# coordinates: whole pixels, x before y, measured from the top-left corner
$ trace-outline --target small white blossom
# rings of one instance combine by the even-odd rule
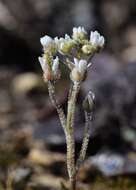
[[[87,32],[85,31],[84,27],[79,26],[78,28],[76,27],[73,28],[73,35],[72,35],[74,40],[84,40],[86,37]]]
[[[87,68],[87,61],[85,60],[81,60],[83,59],[79,60],[76,58],[74,58],[74,60],[75,66],[80,73],[84,73]]]
[[[65,40],[71,40],[70,36],[67,34],[65,34]]]
[[[46,69],[47,70],[49,66],[48,65],[43,57],[38,57],[38,59],[40,63],[41,67],[44,73],[45,71],[46,73]]]
[[[55,37],[54,40],[57,45],[60,45],[62,43],[68,42],[72,40],[68,34],[65,34],[65,38],[60,37],[62,38]]]
[[[92,32],[92,30],[90,36],[90,41],[92,45],[100,47],[103,47],[105,42],[105,40],[103,36],[102,36],[96,31]]]
[[[78,28],[76,27],[73,28],[73,34],[78,33],[82,33],[86,34],[87,33],[84,28],[84,27],[79,26]]]
[[[64,41],[64,38],[60,37],[62,38],[55,37],[54,40],[55,43],[57,43],[55,44],[59,46],[60,42]]]
[[[40,57],[38,58],[44,74],[44,78],[46,81],[53,80],[53,79],[56,80],[60,78],[59,61],[59,59],[57,56],[56,58],[52,60],[52,63],[50,67],[49,65],[46,61],[44,57]]]
[[[56,73],[54,74],[58,73],[59,69],[59,60],[58,55],[53,61],[52,69],[53,73]]]
[[[92,64],[90,63],[88,64],[86,60],[83,59],[79,60],[76,58],[74,58],[74,61],[72,70],[70,76],[72,81],[79,81],[77,82],[84,80],[86,71],[87,71],[87,68]]]
[[[54,43],[53,39],[49,36],[47,35],[43,36],[45,37],[40,38],[40,43],[41,41],[42,46],[46,47]]]
[[[57,37],[55,37],[54,40],[57,45],[59,41],[59,38]]]
[[[88,64],[86,60],[83,59],[79,60],[76,58],[74,58],[74,61],[76,69],[82,74],[84,74],[87,69],[91,64],[91,63]]]

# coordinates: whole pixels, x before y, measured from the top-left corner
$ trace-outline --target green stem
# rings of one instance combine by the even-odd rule
[[[71,184],[71,188],[74,189],[75,189],[76,180],[75,173],[75,148],[74,133],[74,129],[73,124],[74,126],[74,120],[76,104],[77,97],[80,87],[80,83],[76,82],[74,82],[70,97],[69,98],[68,104],[67,119],[66,129],[67,133],[66,137],[67,147],[67,164],[68,172]]]
[[[80,152],[79,157],[76,164],[76,170],[77,172],[83,162],[85,158],[88,146],[90,134],[90,129],[91,125],[90,125],[92,118],[92,113],[87,113],[85,110],[85,126],[83,140]]]
[[[52,103],[56,109],[59,116],[60,121],[65,134],[66,134],[66,118],[64,112],[62,108],[58,102],[55,95],[55,89],[53,83],[52,85],[52,81],[51,83],[49,80],[48,85],[49,96]]]

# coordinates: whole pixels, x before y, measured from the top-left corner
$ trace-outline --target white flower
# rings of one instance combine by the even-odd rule
[[[42,46],[46,47],[54,43],[53,39],[49,36],[47,35],[43,36],[45,37],[40,38],[40,43],[41,41]]]
[[[40,57],[38,58],[43,71],[44,77],[44,78],[46,82],[55,79],[53,80],[58,80],[60,77],[59,63],[59,59],[57,56],[56,58],[52,60],[52,63],[51,68],[49,65],[46,61],[44,57]]]
[[[73,30],[73,35],[72,35],[74,40],[82,40],[86,39],[86,35],[87,33],[84,28],[84,27],[79,26],[78,28],[74,27]]]
[[[53,60],[52,67],[52,72],[54,80],[59,80],[61,76],[61,74],[59,66],[59,60],[58,56]]]
[[[67,34],[65,34],[65,40],[71,40],[70,36]]]
[[[68,42],[72,40],[68,34],[65,34],[65,38],[60,37],[62,38],[55,37],[54,40],[55,42],[58,46],[62,43]]]
[[[102,36],[96,31],[92,32],[92,30],[90,36],[90,41],[92,45],[100,47],[103,47],[105,42],[105,40],[103,36]]]
[[[87,69],[91,64],[91,63],[88,64],[86,60],[83,59],[79,60],[76,58],[74,58],[75,67],[78,71],[79,72],[83,75]]]
[[[87,69],[90,65],[90,63],[88,64],[86,60],[83,59],[79,60],[76,58],[74,58],[73,68],[70,75],[71,79],[71,80],[75,82],[75,81],[80,82],[85,79],[85,74]]]
[[[57,74],[59,70],[59,60],[58,55],[53,61],[52,70],[54,74]]]
[[[87,33],[84,28],[84,27],[79,26],[78,28],[76,27],[73,28],[73,34],[78,33],[85,33],[86,34]]]
[[[46,72],[49,66],[48,65],[43,57],[38,57],[38,59],[40,63],[41,67],[44,73],[45,72]]]

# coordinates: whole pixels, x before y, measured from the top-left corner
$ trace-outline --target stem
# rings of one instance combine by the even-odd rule
[[[58,102],[55,95],[55,89],[53,83],[52,85],[52,81],[51,83],[49,80],[48,85],[49,96],[52,103],[56,109],[59,116],[60,121],[65,134],[66,134],[66,118],[64,112],[62,108]]]
[[[80,83],[76,82],[75,81],[72,89],[71,94],[69,98],[68,105],[67,117],[66,132],[67,136],[66,134],[67,151],[67,164],[68,172],[71,184],[71,189],[74,190],[75,188],[76,183],[75,168],[75,149],[74,132],[74,128],[73,128],[75,112],[77,96],[80,88]]]
[[[71,181],[70,179],[70,190],[76,190],[76,174]]]
[[[77,172],[83,162],[85,158],[88,146],[90,134],[90,127],[91,127],[90,123],[92,120],[92,113],[93,112],[89,113],[85,111],[85,124],[84,135],[82,144],[78,160],[77,159],[76,170]]]

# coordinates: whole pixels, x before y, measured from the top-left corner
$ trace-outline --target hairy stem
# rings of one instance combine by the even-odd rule
[[[75,149],[74,132],[74,127],[73,129],[74,122],[75,110],[77,97],[80,87],[80,83],[76,82],[74,82],[72,90],[71,89],[71,94],[69,98],[68,104],[67,119],[66,129],[67,135],[66,134],[67,151],[67,164],[68,172],[71,184],[71,188],[74,190],[75,188],[76,181],[75,172]]]
[[[70,190],[76,190],[76,176],[75,174],[71,180],[70,178]]]
[[[83,162],[85,158],[88,146],[90,134],[90,130],[91,124],[90,124],[92,120],[92,113],[87,113],[85,110],[85,126],[83,140],[80,152],[79,157],[76,164],[76,170],[77,172]]]
[[[55,89],[53,84],[52,84],[49,80],[48,85],[49,96],[52,103],[56,109],[59,116],[60,121],[65,134],[66,134],[66,118],[64,112],[62,108],[58,102],[55,95]]]

